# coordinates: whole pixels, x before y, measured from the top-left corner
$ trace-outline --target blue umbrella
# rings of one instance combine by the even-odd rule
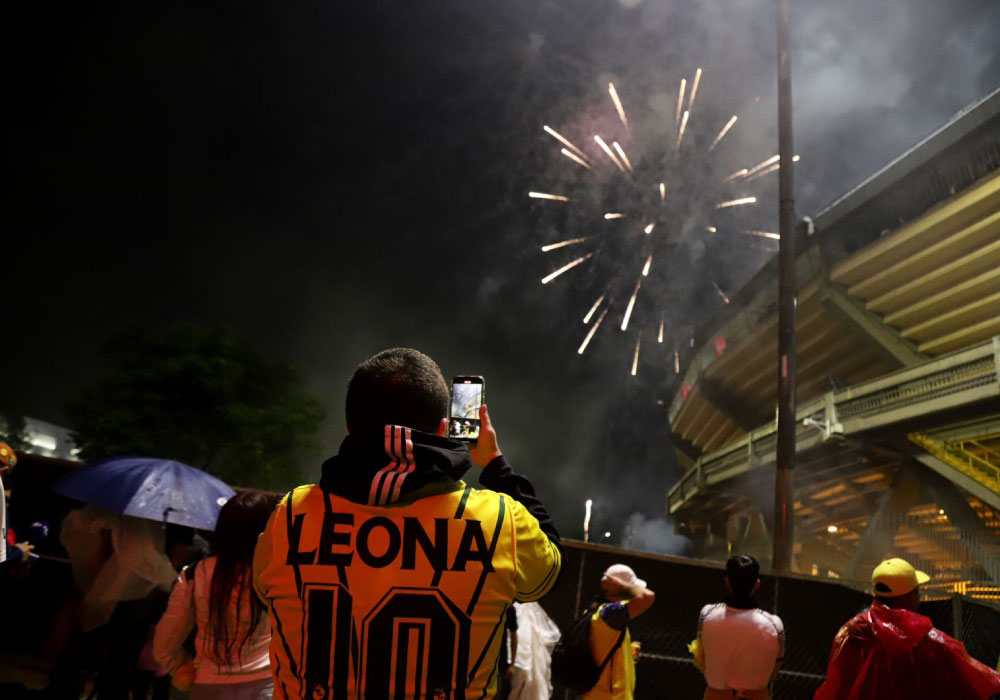
[[[220,508],[235,492],[222,481],[200,470],[176,461],[142,457],[114,457],[96,461],[59,480],[53,488],[57,493],[127,515],[140,518],[183,525],[204,530],[214,530]]]

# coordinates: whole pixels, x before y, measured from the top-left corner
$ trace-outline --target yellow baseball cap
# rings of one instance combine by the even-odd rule
[[[920,585],[929,581],[930,577],[925,573],[916,569],[905,560],[898,558],[891,558],[880,563],[874,570],[872,576],[872,582],[875,595],[883,597],[895,597],[908,594]]]

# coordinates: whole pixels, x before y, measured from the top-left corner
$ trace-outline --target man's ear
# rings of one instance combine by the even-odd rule
[[[757,580],[754,587],[754,593],[758,592],[761,585],[761,581],[762,580],[758,579]]]
[[[442,437],[447,437],[448,433],[449,425],[449,421],[446,417],[441,419],[437,428],[435,435]]]

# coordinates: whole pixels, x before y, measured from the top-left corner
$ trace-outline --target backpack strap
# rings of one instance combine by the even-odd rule
[[[603,673],[605,668],[611,660],[613,656],[623,642],[627,630],[627,626],[621,633],[619,637],[608,653],[598,669],[599,674]]]

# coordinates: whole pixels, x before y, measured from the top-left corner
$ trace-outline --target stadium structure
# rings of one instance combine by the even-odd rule
[[[1000,89],[960,113],[953,120],[800,226],[797,232],[797,409],[793,568],[800,573],[862,581],[883,556],[900,555],[927,571],[941,590],[1000,600],[1000,213]],[[681,475],[668,494],[667,510],[679,531],[692,538],[700,555],[720,558],[737,550],[770,561],[776,442],[777,260],[772,260],[736,296],[720,316],[697,331],[683,377],[668,409],[669,428]]]

